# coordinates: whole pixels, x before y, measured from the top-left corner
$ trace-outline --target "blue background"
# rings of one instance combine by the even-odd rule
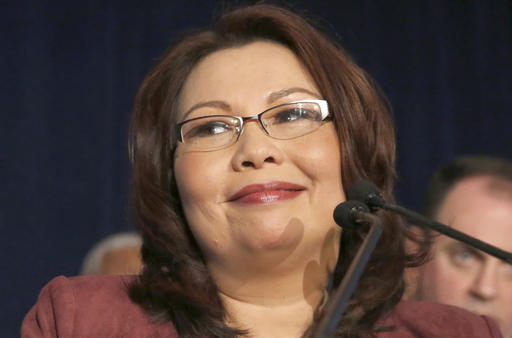
[[[110,1],[19,0],[0,4],[0,112],[0,226],[1,270],[0,336],[18,336],[21,320],[34,302],[41,287],[55,275],[77,275],[84,254],[99,239],[113,232],[131,229],[129,206],[129,165],[127,153],[127,126],[135,92],[142,78],[160,54],[187,29],[208,24],[213,13],[234,2],[137,0]],[[325,25],[353,55],[357,61],[377,79],[394,107],[397,126],[399,179],[397,193],[399,201],[418,210],[427,179],[436,166],[459,154],[482,153],[512,158],[510,127],[512,123],[512,14],[510,1],[429,0],[415,1],[357,1],[294,1],[296,7]]]

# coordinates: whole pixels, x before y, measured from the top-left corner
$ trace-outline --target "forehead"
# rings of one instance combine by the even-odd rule
[[[300,87],[318,93],[316,86],[308,73],[292,51],[280,44],[264,41],[258,41],[239,47],[229,48],[215,52],[203,59],[192,71],[187,78],[180,97],[180,113],[182,114],[197,102],[219,100],[224,101],[233,106],[261,105],[261,101],[272,92],[292,87]]]
[[[493,193],[489,188],[490,179],[486,177],[474,177],[465,179],[455,185],[453,189],[448,193],[445,200],[440,209],[437,217],[440,221],[453,227],[458,230],[503,249],[508,251],[512,250],[512,199],[510,196]]]

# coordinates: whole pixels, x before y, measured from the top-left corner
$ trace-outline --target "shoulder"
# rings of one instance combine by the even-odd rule
[[[160,324],[153,322],[149,316],[136,304],[132,302],[128,294],[128,287],[135,277],[131,276],[99,276],[84,276],[68,278],[60,276],[53,279],[42,289],[37,302],[25,317],[22,326],[22,337],[50,337],[99,336],[119,336],[128,337],[163,336],[178,337],[171,323]]]
[[[448,305],[433,302],[401,301],[391,314],[378,324],[381,326],[394,326],[395,330],[388,332],[382,332],[377,335],[380,337],[476,337],[502,337],[499,329],[496,323],[488,317],[475,314],[460,308]]]

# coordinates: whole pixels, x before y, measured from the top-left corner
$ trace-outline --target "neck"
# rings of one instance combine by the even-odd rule
[[[225,304],[228,314],[227,323],[231,326],[249,330],[251,337],[263,337],[267,338],[280,337],[301,337],[314,320],[315,314],[315,310],[319,308],[325,298],[326,292],[316,292],[307,299],[302,297],[294,299],[280,299],[276,296],[267,301],[263,299],[237,299],[225,294],[221,294],[221,298]]]
[[[328,282],[337,261],[338,246],[332,243],[339,243],[339,236],[332,236],[330,241],[325,241],[324,246],[308,257],[299,259],[292,254],[278,264],[270,265],[265,269],[260,264],[252,264],[252,260],[245,260],[247,269],[241,269],[225,270],[218,266],[209,266],[210,271],[218,287],[228,314],[228,324],[234,327],[249,330],[252,337],[300,337],[313,321],[315,315],[325,300]]]
[[[326,296],[327,273],[321,273],[319,266],[310,262],[300,277],[284,276],[278,279],[274,277],[260,278],[252,284],[246,284],[237,289],[221,290],[221,298],[225,305],[228,315],[228,325],[249,330],[252,337],[300,337],[313,321],[316,312],[322,304]]]

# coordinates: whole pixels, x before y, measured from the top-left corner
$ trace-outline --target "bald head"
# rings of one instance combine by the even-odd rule
[[[85,275],[94,274],[137,274],[141,272],[142,266],[142,261],[140,253],[142,241],[139,235],[134,233],[118,233],[105,238],[98,243],[89,251],[84,260],[82,268],[81,274]]]

